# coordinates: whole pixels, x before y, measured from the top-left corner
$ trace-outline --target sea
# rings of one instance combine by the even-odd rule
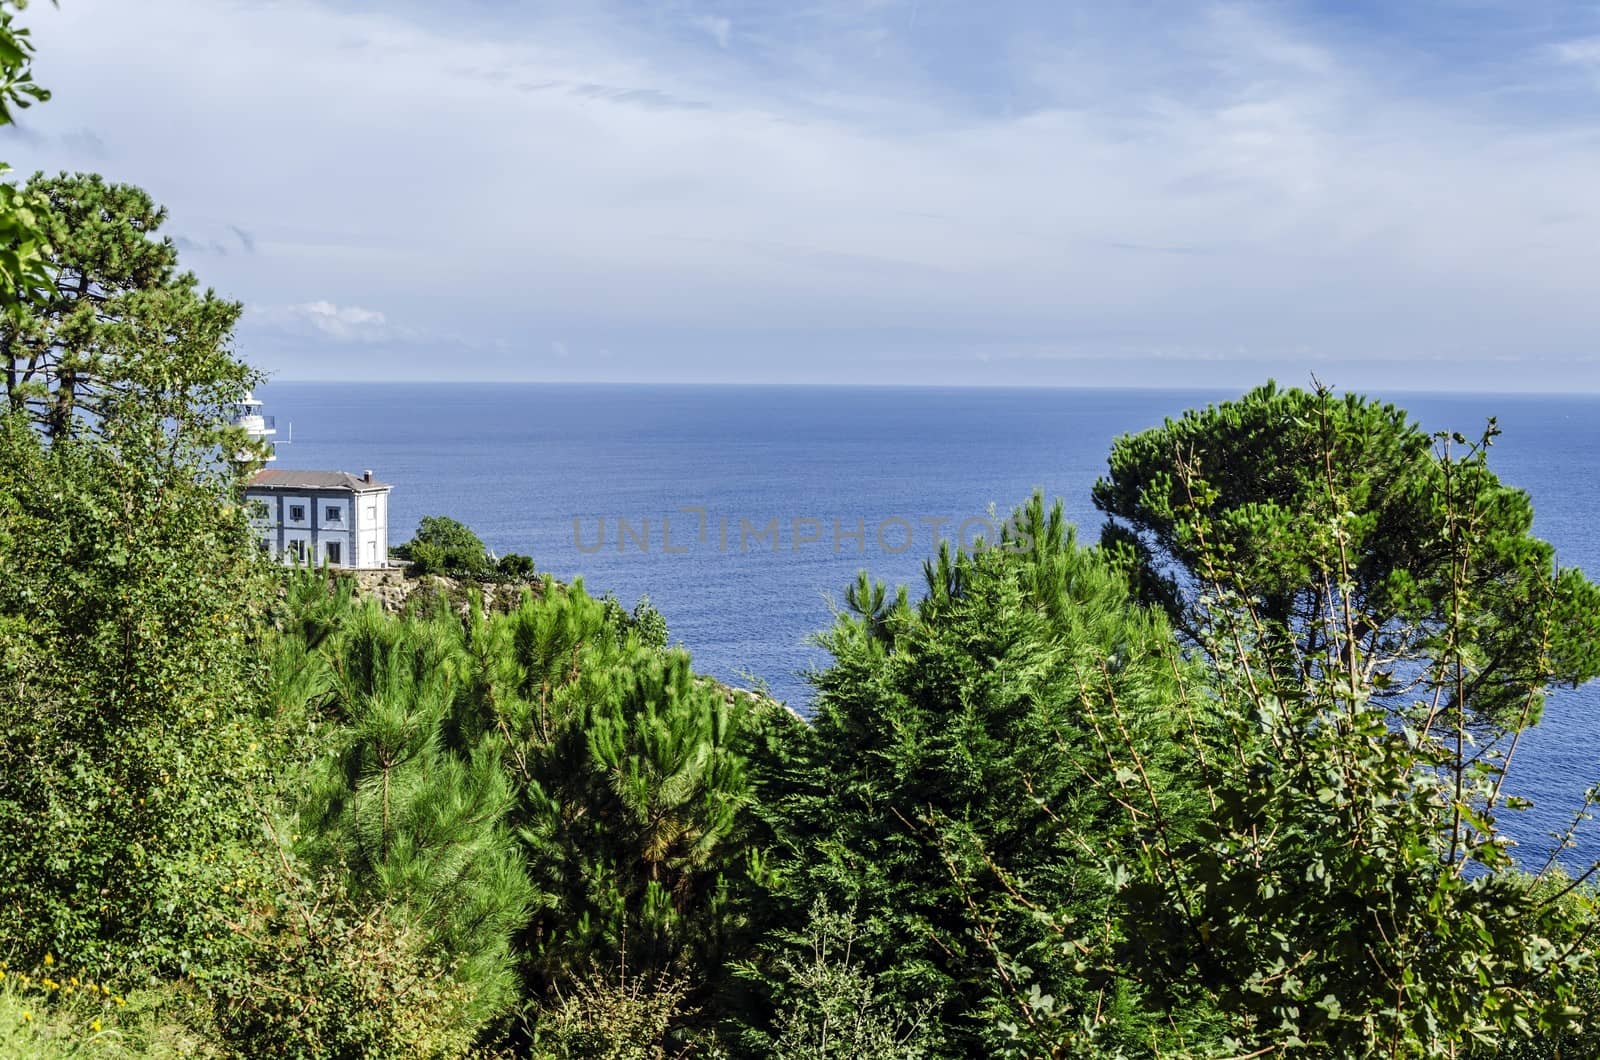
[[[763,688],[803,713],[810,708],[807,672],[827,662],[812,637],[830,624],[858,570],[920,592],[923,564],[940,541],[986,536],[1036,489],[1061,500],[1084,540],[1096,540],[1102,519],[1089,498],[1114,439],[1238,393],[1234,391],[698,385],[300,383],[283,381],[258,391],[279,428],[278,468],[364,470],[392,485],[390,541],[406,541],[423,515],[444,514],[468,524],[493,551],[531,554],[540,569],[631,605],[645,596],[665,615],[673,640],[692,652],[697,669],[738,685]],[[1425,428],[1477,436],[1492,415],[1502,430],[1491,451],[1491,465],[1504,481],[1528,491],[1535,506],[1535,532],[1555,545],[1559,562],[1600,578],[1600,395],[1370,393],[1406,408]],[[1525,862],[1542,863],[1552,835],[1566,830],[1591,784],[1600,783],[1600,685],[1553,694],[1541,723],[1523,738],[1507,789],[1533,800],[1535,807],[1506,821]],[[1600,857],[1600,828],[1585,826],[1575,860]]]

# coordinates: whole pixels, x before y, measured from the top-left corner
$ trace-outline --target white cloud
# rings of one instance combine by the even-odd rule
[[[258,308],[252,314],[259,320],[291,331],[312,332],[339,342],[377,342],[395,337],[384,313],[354,305],[341,306],[324,299],[286,306]]]
[[[537,342],[503,337],[556,333],[573,349],[617,351],[604,370],[614,378],[804,378],[962,381],[971,353],[1049,349],[1144,357],[1179,349],[1198,359],[1245,348],[1261,358],[1314,348],[1330,358],[1590,356],[1600,317],[1588,280],[1600,265],[1600,211],[1591,202],[1600,146],[1584,110],[1552,115],[1487,107],[1488,92],[1435,94],[1383,56],[1257,5],[1178,6],[1137,22],[1117,5],[1075,7],[1071,33],[1041,30],[1049,4],[1010,16],[958,6],[823,1],[767,18],[732,22],[704,15],[696,35],[597,3],[555,2],[487,26],[389,7],[345,10],[307,0],[196,5],[185,0],[77,0],[27,12],[40,46],[39,77],[57,96],[26,116],[46,134],[17,148],[19,170],[60,166],[58,135],[73,129],[109,130],[105,173],[146,186],[174,211],[170,230],[198,236],[241,226],[258,250],[197,259],[204,282],[253,304],[295,308],[253,317],[252,325],[355,344],[395,340],[402,332],[371,306],[403,307],[415,360],[395,359],[395,373],[439,371],[422,335],[475,351],[449,367],[487,377],[593,371],[600,358],[531,356]],[[1549,75],[1552,54],[1581,62],[1591,44],[1571,39],[1528,54]],[[271,368],[293,373],[298,349],[254,343]],[[301,302],[305,291],[339,291],[342,302]],[[962,47],[918,48],[933,32]]]
[[[1600,35],[1560,42],[1552,46],[1552,51],[1558,60],[1567,64],[1583,66],[1600,66]]]

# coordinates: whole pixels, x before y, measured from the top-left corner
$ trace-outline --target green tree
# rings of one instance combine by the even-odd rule
[[[970,554],[945,551],[927,566],[927,595],[916,605],[863,577],[847,595],[849,610],[822,639],[833,661],[813,678],[818,691],[814,723],[790,782],[798,792],[767,808],[784,840],[789,917],[797,922],[819,897],[835,908],[853,908],[861,924],[851,952],[876,983],[883,1003],[906,1013],[935,1003],[944,1041],[927,1045],[932,1055],[1092,1055],[1094,1050],[1179,1036],[1182,1022],[1166,1027],[1115,971],[1114,887],[1103,861],[1111,854],[1113,802],[1092,779],[1107,768],[1098,726],[1121,724],[1145,755],[1146,773],[1174,819],[1196,812],[1171,781],[1185,765],[1171,755],[1168,729],[1180,720],[1171,634],[1162,620],[1135,605],[1119,572],[1076,541],[1058,505],[1049,510],[1037,495],[1018,515],[1004,540]],[[1051,896],[1035,910],[1013,900],[1023,892]]]
[[[1115,868],[1127,947],[1122,966],[1161,997],[1211,996],[1234,1054],[1443,1057],[1539,1034],[1565,1036],[1574,992],[1593,980],[1592,911],[1575,882],[1553,886],[1517,870],[1497,818],[1522,804],[1505,785],[1518,734],[1534,718],[1548,684],[1592,677],[1597,593],[1578,573],[1555,570],[1550,547],[1530,537],[1527,497],[1501,486],[1487,467],[1487,446],[1444,435],[1432,448],[1398,410],[1359,399],[1265,389],[1137,438],[1121,440],[1097,499],[1133,520],[1147,580],[1181,609],[1193,647],[1212,664],[1210,681],[1185,686],[1182,702],[1204,704],[1208,721],[1179,736],[1208,811],[1183,828],[1170,823],[1141,778],[1145,752],[1113,731],[1099,784],[1123,814],[1115,830],[1143,838]],[[1162,553],[1180,568],[1174,573],[1149,566]]]
[[[854,958],[853,948],[860,931],[850,916],[830,911],[821,900],[810,909],[803,931],[782,934],[783,950],[771,975],[750,966],[747,973],[761,983],[773,982],[779,991],[775,1033],[756,1036],[756,1048],[776,1060],[852,1060],[863,1057],[910,1060],[926,1056],[938,1032],[931,1024],[932,1002],[910,1012],[881,999],[875,979]]]
[[[12,319],[0,319],[0,383],[12,412],[25,413],[52,439],[83,431],[108,434],[114,426],[195,434],[204,430],[215,444],[228,435],[223,409],[259,379],[229,348],[241,306],[197,290],[194,275],[179,272],[175,244],[155,235],[167,216],[141,188],[107,183],[98,175],[35,176],[25,189],[48,203],[41,217],[50,248],[48,264],[53,285],[26,301]],[[145,415],[156,404],[174,421],[162,423]]]
[[[260,768],[252,710],[251,616],[261,601],[260,561],[242,511],[229,503],[225,477],[206,472],[207,454],[176,435],[177,451],[147,442],[165,430],[159,421],[137,432],[123,412],[116,447],[102,440],[65,438],[50,447],[17,414],[0,415],[0,688],[0,829],[7,837],[0,858],[0,945],[20,958],[67,952],[90,967],[193,967],[216,953],[226,935],[218,901],[227,850],[249,840],[251,813],[241,794]]]
[[[259,749],[251,640],[266,586],[248,524],[234,497],[235,470],[223,457],[224,409],[241,397],[254,376],[224,351],[233,311],[204,310],[204,326],[187,324],[181,293],[137,288],[123,254],[169,279],[173,268],[170,244],[153,244],[140,229],[113,230],[131,216],[72,205],[106,195],[125,205],[141,198],[132,189],[109,189],[95,177],[36,182],[32,190],[49,198],[53,274],[111,276],[88,287],[105,314],[64,308],[68,297],[54,291],[0,322],[0,340],[8,370],[24,372],[31,358],[17,343],[35,341],[36,367],[97,364],[93,381],[64,395],[35,380],[10,388],[0,421],[0,687],[0,828],[9,838],[0,859],[0,947],[20,958],[67,952],[93,969],[194,970],[220,958],[228,947],[226,882],[235,853],[250,843],[254,817],[244,793],[266,771]],[[50,416],[59,414],[87,429],[52,430]]]
[[[666,619],[650,600],[648,594],[638,598],[630,616],[630,623],[641,643],[646,647],[661,650],[667,647],[670,635]]]
[[[1531,535],[1532,509],[1526,493],[1504,486],[1479,457],[1497,432],[1493,422],[1479,446],[1458,434],[1434,439],[1397,408],[1352,394],[1337,398],[1328,388],[1280,390],[1270,382],[1239,399],[1188,413],[1157,428],[1116,440],[1108,476],[1094,485],[1094,503],[1109,515],[1103,543],[1126,556],[1146,597],[1164,607],[1194,645],[1211,642],[1218,613],[1213,587],[1221,586],[1255,633],[1255,650],[1272,653],[1275,666],[1309,676],[1339,674],[1369,686],[1376,700],[1400,707],[1440,691],[1439,710],[1453,715],[1459,698],[1473,701],[1476,716],[1505,724],[1537,718],[1543,692],[1527,697],[1527,688],[1579,683],[1600,672],[1600,592],[1577,572],[1555,570],[1553,548]],[[1437,662],[1450,635],[1461,636],[1470,666],[1441,688]]]
[[[505,615],[475,616],[467,636],[472,665],[467,693],[459,698],[452,738],[464,748],[492,739],[518,794],[511,818],[525,844],[528,872],[549,903],[537,911],[518,939],[536,996],[550,1002],[598,975],[616,977],[620,987],[668,974],[683,978],[697,1008],[714,980],[726,975],[722,958],[748,935],[747,896],[762,872],[759,852],[748,848],[750,789],[741,742],[757,706],[693,675],[686,655],[643,646],[633,630],[578,586],[560,590],[547,582],[541,595],[526,594],[520,607]]]
[[[465,674],[460,626],[448,620],[402,621],[387,617],[371,603],[358,611],[330,645],[332,693],[326,708],[342,723],[326,748],[303,811],[304,856],[315,869],[337,868],[353,898],[398,908],[423,934],[470,1002],[463,1013],[471,1028],[507,1010],[517,995],[509,940],[527,920],[534,897],[505,818],[513,796],[492,741],[461,755],[449,751],[442,730]]]
[[[533,576],[536,570],[533,558],[527,555],[515,553],[507,553],[499,558],[497,565],[497,571],[502,577],[514,580],[525,580]]]
[[[15,318],[23,307],[41,296],[51,288],[51,276],[45,260],[49,251],[48,238],[39,218],[43,196],[16,188],[6,177],[11,167],[0,162],[0,312]],[[49,99],[49,92],[34,82],[31,68],[34,51],[29,30],[15,24],[16,14],[26,8],[26,0],[0,0],[0,128],[15,123],[16,111]]]
[[[423,516],[412,540],[397,547],[394,551],[401,558],[410,561],[418,573],[481,576],[491,572],[486,549],[481,539],[466,526],[458,521],[444,516]]]

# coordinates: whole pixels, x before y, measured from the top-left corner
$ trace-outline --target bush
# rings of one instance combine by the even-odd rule
[[[530,1055],[538,1060],[649,1060],[681,1053],[667,1051],[671,1026],[683,1016],[689,985],[680,977],[665,973],[649,978],[636,976],[632,979],[595,973],[571,986],[564,997],[535,1018]]]
[[[394,549],[394,554],[411,562],[417,574],[438,574],[463,577],[482,577],[492,570],[483,541],[468,527],[456,520],[442,516],[424,516],[412,540]]]
[[[510,579],[528,579],[535,573],[535,563],[531,556],[515,553],[507,553],[498,560],[498,571],[501,576]]]
[[[247,930],[254,944],[243,969],[216,984],[218,1027],[236,1055],[304,1058],[452,1057],[466,1054],[478,1029],[469,994],[456,980],[451,967],[435,955],[427,934],[412,925],[403,910],[384,904],[356,905],[336,878],[327,875],[315,883],[290,875],[281,883],[282,893],[260,909]]]

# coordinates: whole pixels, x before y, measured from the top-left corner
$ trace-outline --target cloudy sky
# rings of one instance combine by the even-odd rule
[[[1312,371],[1343,385],[1600,390],[1600,5],[1539,0],[1327,0],[1323,3],[1079,2],[1072,0],[585,0],[361,3],[340,0],[63,0],[25,13],[41,50],[35,73],[56,95],[5,137],[1,154],[20,170],[84,169],[145,186],[172,210],[168,230],[201,280],[247,305],[239,349],[280,378],[776,381],[1078,385],[1244,385],[1272,373],[1299,383]]]

